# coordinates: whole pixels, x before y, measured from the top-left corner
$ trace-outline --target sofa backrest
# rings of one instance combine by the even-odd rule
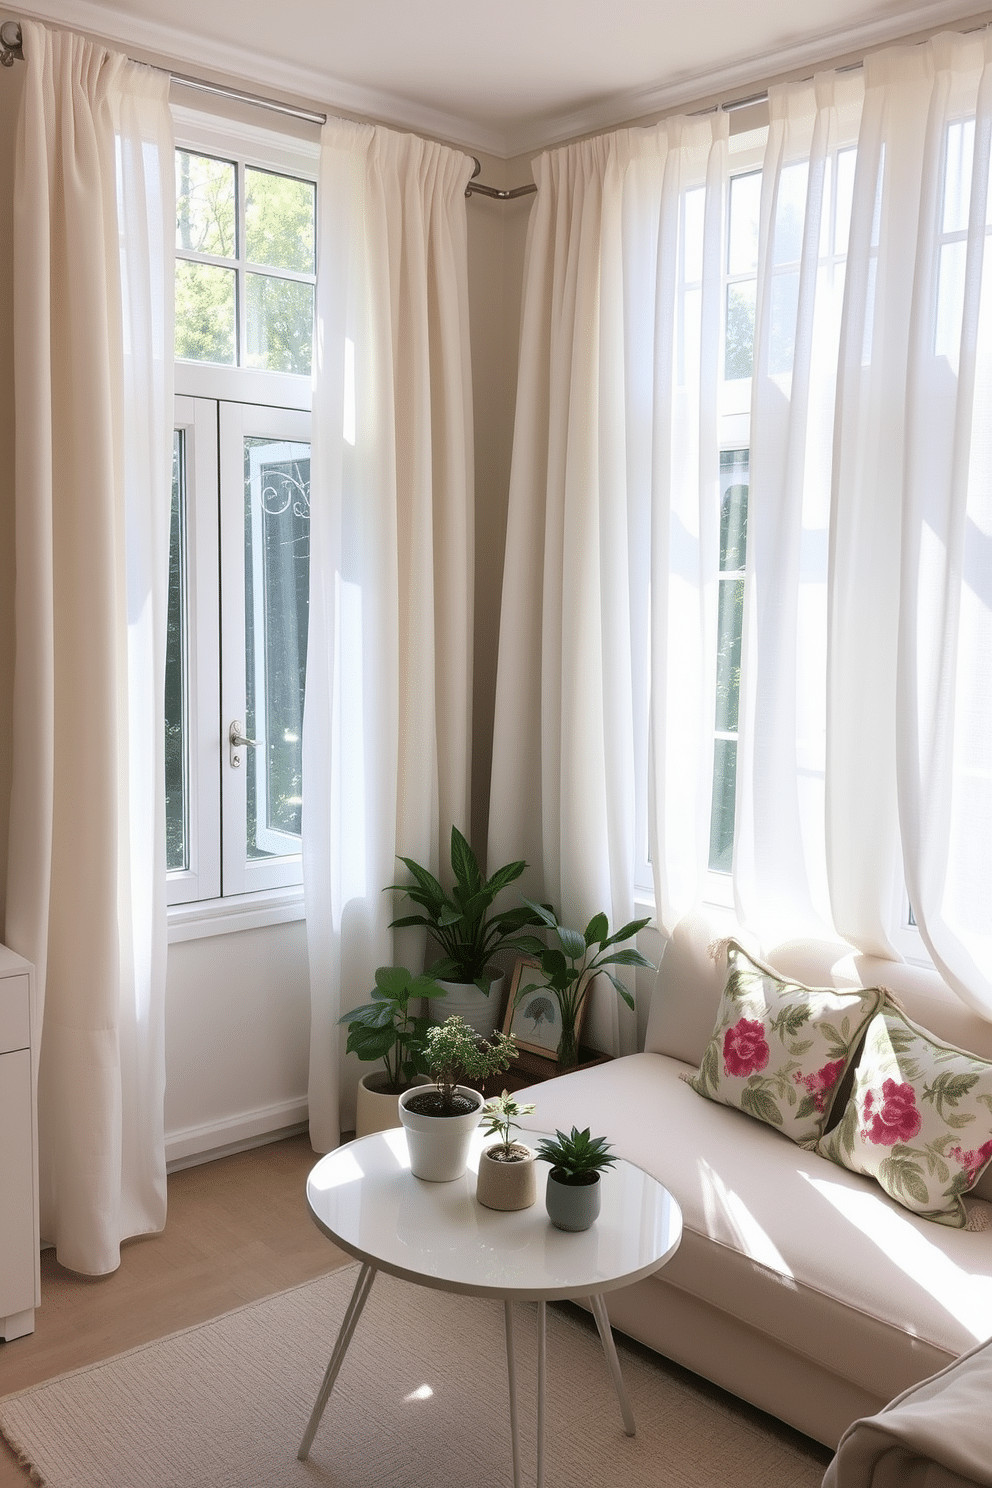
[[[730,935],[786,977],[811,986],[883,986],[891,992],[913,1021],[943,1040],[992,1063],[992,1023],[976,1014],[947,986],[936,971],[899,962],[860,955],[845,943],[800,939],[788,941],[764,952],[754,937],[741,929],[731,911],[693,910],[679,922],[666,945],[656,977],[646,1029],[645,1051],[665,1054],[691,1065],[699,1064],[715,1023],[726,972],[725,959],[714,962],[709,953],[710,944]],[[974,1191],[992,1200],[992,1164]]]

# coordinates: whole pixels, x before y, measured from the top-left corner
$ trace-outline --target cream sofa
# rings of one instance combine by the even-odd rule
[[[707,954],[711,941],[729,932],[725,923],[700,914],[683,919],[665,948],[651,1002],[643,1052],[560,1077],[526,1091],[537,1108],[526,1124],[537,1130],[588,1126],[611,1139],[618,1153],[653,1173],[678,1198],[685,1222],[681,1247],[657,1275],[607,1298],[613,1326],[833,1448],[847,1428],[992,1334],[992,1202],[992,1170],[987,1171],[969,1199],[970,1223],[990,1223],[986,1229],[957,1229],[916,1217],[893,1201],[876,1184],[798,1146],[769,1126],[699,1095],[678,1076],[697,1067],[715,1023],[725,973]],[[778,972],[812,986],[883,985],[895,994],[911,1018],[945,1041],[992,1061],[992,1025],[972,1013],[933,972],[857,955],[844,946],[798,940],[768,951],[764,957]]]

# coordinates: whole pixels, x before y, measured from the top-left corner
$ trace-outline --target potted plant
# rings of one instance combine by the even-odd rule
[[[582,933],[561,925],[551,907],[523,899],[527,909],[552,932],[552,945],[531,936],[523,937],[523,950],[539,959],[544,985],[531,982],[517,990],[516,1002],[535,990],[551,992],[558,1005],[562,1030],[557,1048],[558,1071],[572,1070],[578,1063],[577,1030],[580,1010],[594,977],[602,972],[609,979],[624,1002],[633,1010],[633,997],[609,968],[624,965],[655,969],[653,964],[634,947],[618,948],[639,933],[649,922],[648,917],[629,922],[611,936],[606,913],[595,914]]]
[[[459,1082],[466,1080],[482,1081],[506,1070],[516,1054],[513,1038],[499,1032],[486,1042],[461,1018],[454,1014],[442,1024],[429,1027],[426,1036],[425,1064],[435,1084],[406,1091],[398,1100],[400,1120],[406,1132],[413,1174],[429,1181],[450,1181],[464,1174],[472,1135],[481,1120],[484,1097],[478,1090]]]
[[[527,864],[522,860],[509,863],[486,878],[481,871],[476,857],[465,837],[453,825],[451,833],[450,858],[453,883],[449,893],[428,869],[408,857],[399,857],[414,881],[410,884],[393,884],[390,890],[403,894],[419,907],[417,912],[394,919],[389,928],[424,927],[441,949],[442,957],[430,967],[430,973],[448,989],[445,1012],[458,1014],[485,1038],[492,1033],[498,1018],[502,976],[493,976],[492,961],[496,953],[522,950],[521,932],[542,922],[533,909],[523,906],[496,913],[493,905],[498,896],[522,874]]]
[[[486,1135],[497,1136],[500,1140],[482,1150],[478,1167],[477,1198],[485,1207],[505,1211],[519,1210],[530,1206],[536,1201],[535,1153],[523,1143],[511,1141],[511,1132],[520,1127],[517,1118],[534,1113],[534,1104],[520,1104],[504,1089],[501,1095],[487,1102],[483,1110],[483,1126]]]
[[[413,975],[405,966],[390,966],[377,968],[370,1002],[345,1013],[339,1021],[348,1025],[347,1052],[356,1054],[361,1061],[382,1061],[383,1069],[363,1075],[358,1088],[356,1118],[356,1135],[361,1136],[400,1125],[397,1100],[403,1092],[424,1081],[426,1042],[429,1020],[419,1012],[424,997],[443,997],[444,989],[428,974]]]
[[[573,1125],[570,1135],[557,1130],[554,1138],[546,1137],[539,1142],[536,1155],[552,1164],[547,1182],[546,1205],[549,1217],[555,1228],[575,1233],[589,1228],[599,1214],[601,1205],[601,1172],[615,1163],[616,1158],[609,1155],[611,1144],[603,1137],[591,1138],[589,1127],[581,1132]]]

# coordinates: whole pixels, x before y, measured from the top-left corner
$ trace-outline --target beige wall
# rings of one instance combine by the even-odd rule
[[[0,271],[0,437],[4,442],[0,463],[0,943],[3,937],[7,874],[7,853],[11,774],[11,734],[14,643],[14,525],[13,521],[14,409],[12,341],[12,217],[11,210],[16,120],[25,69],[16,65],[0,74]]]

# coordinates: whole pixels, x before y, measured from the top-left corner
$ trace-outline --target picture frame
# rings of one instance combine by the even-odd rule
[[[518,1048],[555,1063],[561,1031],[560,1011],[556,997],[550,990],[543,994],[540,990],[545,981],[539,961],[531,957],[519,957],[515,963],[511,978],[502,1031],[514,1036]],[[576,1041],[579,1042],[588,1000],[587,994],[580,1003],[576,1023]],[[520,988],[535,984],[534,990],[518,1003]]]

